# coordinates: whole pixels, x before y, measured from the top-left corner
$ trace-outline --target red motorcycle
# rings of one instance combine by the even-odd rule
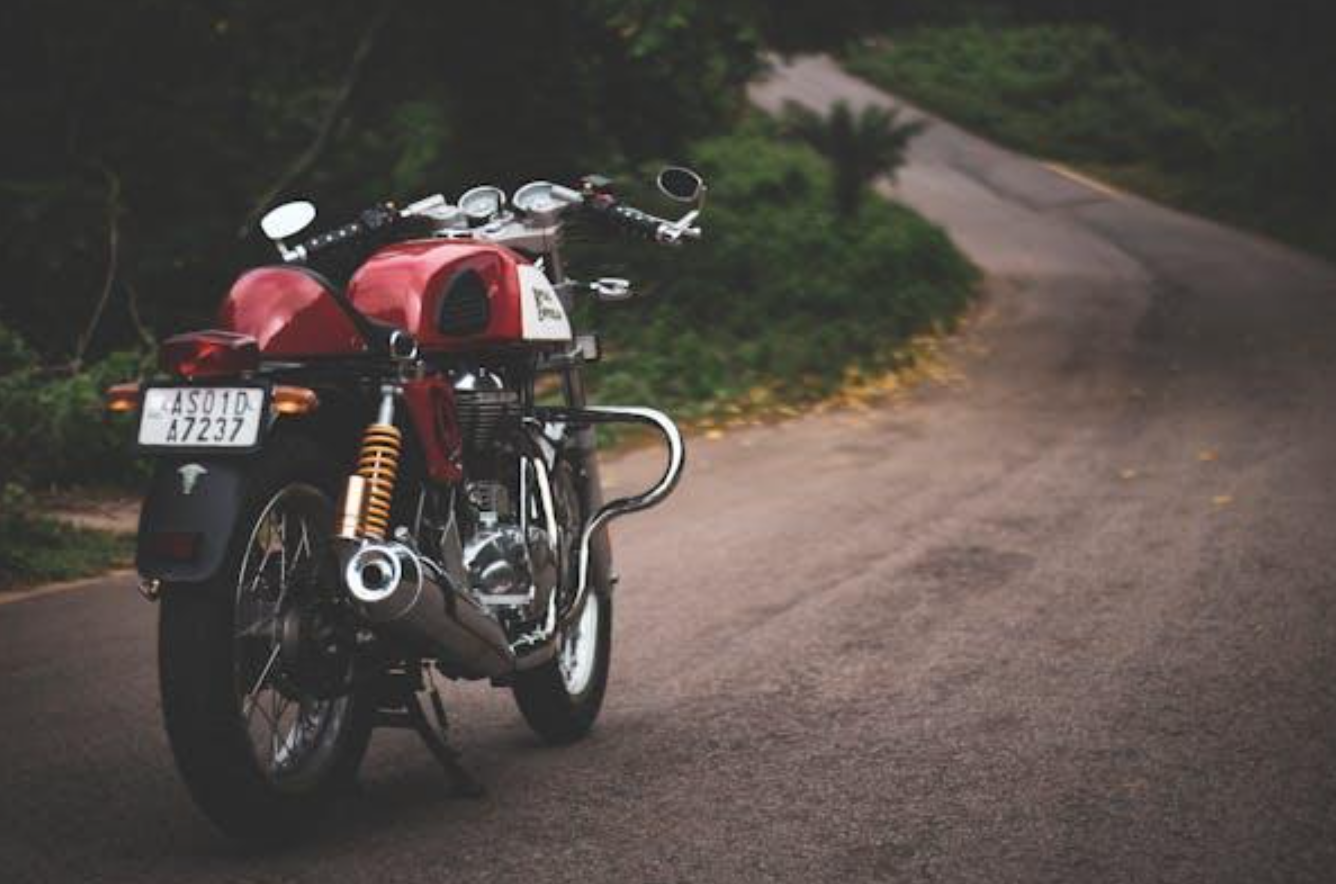
[[[177,765],[197,804],[226,833],[248,840],[280,841],[315,819],[331,797],[350,786],[375,726],[415,728],[465,791],[475,789],[445,739],[446,717],[436,678],[482,680],[510,689],[526,722],[548,743],[568,743],[586,734],[599,714],[609,675],[615,578],[606,526],[613,518],[655,506],[675,489],[685,456],[674,422],[651,408],[588,406],[581,369],[599,353],[597,338],[572,332],[571,305],[581,295],[616,301],[631,296],[628,281],[609,277],[585,284],[565,276],[561,258],[562,224],[578,213],[671,246],[695,238],[705,185],[691,170],[671,166],[658,177],[661,191],[693,208],[672,222],[619,203],[604,178],[588,177],[577,190],[538,180],[507,196],[495,187],[473,187],[452,204],[439,194],[401,209],[379,205],[343,227],[294,243],[315,217],[311,203],[280,205],[261,222],[285,263],[248,271],[235,282],[221,307],[218,329],[178,335],[161,344],[162,379],[112,389],[110,408],[139,413],[138,445],[158,461],[141,515],[136,559],[145,596],[160,601],[159,659],[165,724]],[[661,434],[669,456],[661,479],[641,494],[605,502],[600,487],[594,427],[613,422],[645,425]],[[355,268],[340,285],[313,268],[326,260]]]

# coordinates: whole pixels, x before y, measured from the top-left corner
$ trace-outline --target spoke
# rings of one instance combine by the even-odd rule
[[[260,675],[252,686],[251,690],[247,692],[247,697],[253,697],[264,685],[275,663],[277,662],[281,649],[280,645],[275,645],[271,652],[265,665]]]
[[[277,622],[278,616],[276,611],[264,615],[258,618],[249,625],[235,634],[233,638],[251,638],[263,636],[266,627],[271,626]]]
[[[293,559],[291,567],[287,570],[290,575],[295,570],[303,559],[301,554],[304,549],[308,560],[312,555],[312,550],[309,533],[309,527],[305,519],[302,519],[300,523],[301,529],[301,535],[293,554]]]
[[[287,527],[288,515],[285,509],[279,511],[277,536],[279,545],[279,598],[280,604],[286,594],[288,586],[287,578],[289,569],[287,563],[288,556],[287,541]]]
[[[248,708],[245,711],[245,725],[249,728],[254,712],[258,710],[261,716],[268,725],[271,732],[275,729],[276,725],[270,716],[269,712],[265,710],[263,705],[256,697],[247,697]]]
[[[250,584],[247,591],[248,594],[254,595],[261,579],[264,575],[269,562],[273,553],[272,547],[265,546],[262,556],[255,570],[255,575]],[[251,550],[248,550],[247,557],[248,561],[254,547],[253,545]],[[257,531],[257,541],[260,539]],[[243,581],[245,573],[243,569]]]

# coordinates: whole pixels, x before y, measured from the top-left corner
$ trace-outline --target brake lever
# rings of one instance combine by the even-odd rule
[[[631,282],[626,278],[605,277],[593,281],[588,284],[589,291],[601,301],[624,301],[632,297]]]
[[[661,226],[655,237],[661,243],[671,245],[677,245],[684,239],[699,239],[701,235],[701,228],[691,226],[700,214],[700,209],[693,209],[674,222],[667,222]]]

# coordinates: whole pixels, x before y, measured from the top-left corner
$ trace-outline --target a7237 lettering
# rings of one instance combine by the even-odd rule
[[[139,438],[141,445],[162,446],[238,448],[254,446],[258,438],[264,401],[263,390],[256,388],[150,388],[145,395]]]

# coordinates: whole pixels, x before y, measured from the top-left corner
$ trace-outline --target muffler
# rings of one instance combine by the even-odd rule
[[[455,586],[448,575],[404,544],[393,542],[361,541],[346,556],[343,574],[346,589],[372,623],[386,632],[406,640],[426,655],[436,657],[468,678],[494,678],[515,670],[515,656],[501,624],[463,589]]]

